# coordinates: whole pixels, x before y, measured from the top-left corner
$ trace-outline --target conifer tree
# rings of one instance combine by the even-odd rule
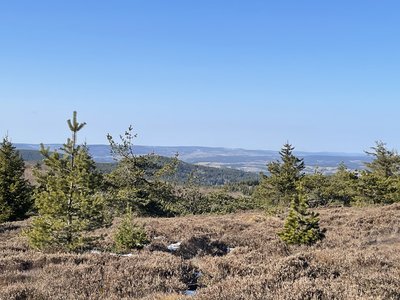
[[[313,173],[305,175],[302,179],[302,183],[305,191],[307,195],[309,205],[314,206],[327,204],[328,198],[326,192],[327,187],[328,189],[329,181],[329,177],[325,176],[317,166]]]
[[[115,251],[120,252],[118,253],[128,252],[133,249],[140,249],[150,242],[149,241],[146,233],[143,227],[140,226],[134,222],[132,210],[130,207],[128,207],[123,219],[114,237],[114,245]]]
[[[348,169],[346,165],[342,161],[338,167],[336,173],[329,177],[329,184],[326,190],[326,194],[330,201],[334,202],[338,202],[342,204],[347,206],[351,204],[355,199],[357,195],[357,186],[359,178],[356,172]]]
[[[378,141],[375,147],[371,147],[372,151],[366,151],[366,153],[374,158],[371,162],[365,163],[367,170],[362,171],[360,178],[358,188],[359,195],[356,197],[359,203],[383,203],[388,204],[400,201],[400,156],[396,150],[388,150],[385,143]]]
[[[176,199],[172,185],[162,180],[162,177],[174,169],[178,159],[172,161],[171,164],[166,164],[162,167],[158,167],[156,155],[151,154],[138,156],[134,154],[133,147],[133,141],[136,136],[133,132],[133,128],[131,125],[123,135],[120,135],[120,141],[118,144],[111,135],[107,135],[110,145],[112,154],[118,163],[116,168],[106,177],[106,181],[109,187],[109,198],[115,214],[121,214],[125,212],[127,207],[131,207],[136,214],[150,216],[171,216],[175,214],[175,210],[174,203]]]
[[[74,111],[72,120],[67,120],[72,135],[61,149],[62,155],[58,152],[51,153],[41,144],[41,152],[44,157],[45,170],[35,170],[38,183],[38,187],[35,193],[35,204],[38,211],[38,216],[34,218],[30,229],[27,233],[30,242],[33,247],[39,249],[48,249],[75,250],[85,245],[84,233],[99,227],[105,223],[105,201],[100,191],[101,177],[96,171],[94,162],[90,156],[85,145],[77,146],[77,134],[87,123],[77,123],[77,115]]]
[[[323,238],[324,238],[324,230],[321,230],[319,226],[319,221],[318,214],[313,212],[309,212],[305,194],[303,189],[301,185],[297,189],[298,193],[293,197],[289,213],[285,221],[284,229],[280,232],[278,234],[282,240],[288,244],[303,244],[310,245]]]
[[[381,141],[377,141],[375,147],[371,147],[371,151],[365,151],[365,153],[374,158],[371,162],[365,163],[366,166],[369,172],[374,173],[377,175],[382,176],[387,178],[399,174],[400,170],[400,156],[396,150],[388,150],[385,143]]]
[[[32,206],[32,194],[31,196],[32,189],[29,183],[24,177],[25,165],[23,160],[19,153],[6,136],[0,145],[0,222],[18,220],[24,218]]]
[[[301,180],[304,175],[303,171],[305,167],[303,159],[300,159],[293,154],[294,147],[287,142],[282,148],[280,152],[279,151],[281,161],[274,161],[267,164],[267,167],[269,172],[269,176],[262,176],[260,184],[255,193],[255,197],[258,202],[265,203],[268,205],[288,205],[293,197],[296,193],[296,185]]]

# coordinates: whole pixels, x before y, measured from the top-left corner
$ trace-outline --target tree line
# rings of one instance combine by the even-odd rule
[[[85,144],[77,144],[77,135],[87,124],[78,122],[76,111],[71,120],[67,121],[71,136],[59,150],[53,152],[41,145],[42,162],[36,166],[33,172],[36,182],[33,187],[24,177],[25,166],[23,160],[7,136],[0,145],[0,222],[21,220],[32,216],[29,227],[24,233],[33,249],[45,250],[82,251],[92,247],[98,237],[91,234],[95,229],[109,226],[115,217],[124,217],[115,237],[115,250],[120,251],[143,247],[148,241],[145,230],[134,222],[134,215],[170,217],[187,214],[218,213],[228,213],[240,210],[264,209],[271,213],[288,212],[284,228],[279,234],[286,243],[311,244],[323,238],[324,232],[319,226],[318,215],[309,211],[309,206],[333,204],[338,205],[387,204],[399,201],[400,183],[400,158],[395,150],[388,150],[383,142],[379,142],[367,153],[375,159],[366,165],[366,170],[358,172],[349,170],[342,163],[335,174],[328,176],[317,171],[313,174],[304,174],[304,161],[293,154],[294,147],[287,142],[280,151],[280,159],[267,164],[269,175],[262,175],[259,184],[253,181],[237,184],[230,184],[221,189],[206,193],[189,179],[185,184],[175,182],[174,175],[179,162],[177,157],[163,164],[153,155],[136,156],[133,151],[135,135],[131,126],[116,140],[112,135],[107,136],[117,166],[109,173],[105,174],[99,171]],[[240,196],[232,194],[242,191]]]
[[[342,162],[338,167],[336,172],[332,175],[325,175],[317,169],[313,174],[304,174],[304,160],[296,157],[293,153],[294,147],[287,142],[280,151],[280,160],[272,162],[267,165],[270,176],[263,175],[259,184],[253,195],[254,199],[263,207],[277,208],[287,206],[296,193],[296,188],[301,182],[308,202],[311,206],[326,205],[341,205],[348,206],[352,205],[389,204],[400,201],[400,157],[396,150],[389,150],[383,142],[379,141],[366,153],[373,158],[371,162],[365,162],[365,170],[349,170]]]

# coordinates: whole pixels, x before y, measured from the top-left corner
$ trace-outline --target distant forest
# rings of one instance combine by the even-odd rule
[[[243,182],[258,182],[259,178],[259,174],[228,168],[218,168],[196,165],[180,161],[179,162],[176,171],[173,177],[167,179],[182,184],[186,183],[190,181],[193,184],[204,186],[218,186],[228,184]],[[43,159],[43,155],[37,150],[18,150],[22,157],[26,162],[33,163],[41,162]],[[103,173],[111,173],[116,167],[118,163],[108,163],[96,162],[96,165],[99,171]],[[165,157],[154,155],[155,163],[160,167],[172,161],[172,158]]]

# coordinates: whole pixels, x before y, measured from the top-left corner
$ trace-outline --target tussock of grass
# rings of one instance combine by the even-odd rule
[[[217,216],[197,216],[163,219],[142,218],[137,221],[144,226],[151,240],[150,245],[141,250],[135,250],[129,258],[109,255],[118,221],[111,229],[103,229],[98,232],[104,235],[104,239],[96,247],[105,253],[66,254],[62,253],[41,253],[30,250],[19,233],[29,222],[17,222],[0,225],[0,299],[188,299],[181,294],[196,280],[199,287],[195,299],[400,299],[400,204],[381,207],[357,208],[332,208],[320,209],[321,227],[327,229],[326,238],[312,247],[300,246],[285,246],[276,235],[283,226],[283,220],[255,212]],[[166,250],[169,243],[182,242],[182,252],[170,253]],[[193,278],[200,270],[201,278]],[[226,247],[235,248],[230,252],[226,251]]]

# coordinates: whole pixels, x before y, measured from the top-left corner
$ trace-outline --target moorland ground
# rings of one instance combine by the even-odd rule
[[[283,225],[283,219],[266,215],[262,212],[237,213],[219,216],[191,216],[171,218],[137,218],[138,223],[143,224],[152,242],[143,249],[135,251],[128,256],[111,255],[112,236],[118,224],[118,219],[111,228],[98,230],[103,237],[94,248],[99,251],[89,251],[78,254],[56,253],[42,253],[30,249],[21,233],[30,220],[0,224],[0,299],[189,299],[297,299],[400,299],[400,203],[387,206],[358,208],[354,207],[319,208],[321,227],[326,229],[326,238],[313,246],[286,246],[277,235]],[[166,246],[177,242],[182,242],[180,249],[171,253]],[[197,289],[195,296],[183,295],[189,289]]]

